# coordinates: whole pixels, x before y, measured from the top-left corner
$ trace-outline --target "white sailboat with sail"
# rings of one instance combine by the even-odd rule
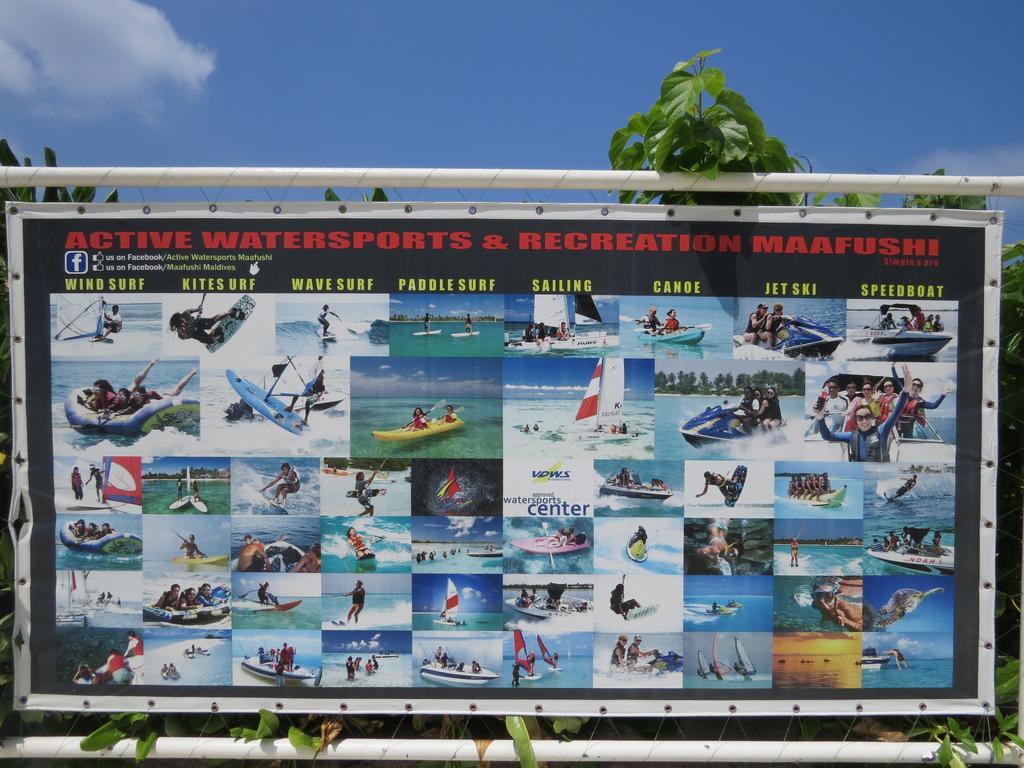
[[[86,627],[94,620],[95,608],[92,606],[88,588],[88,579],[89,571],[77,571],[72,570],[58,572],[58,609],[56,620],[57,625]]]
[[[535,352],[585,350],[619,346],[619,336],[603,330],[581,332],[577,329],[581,326],[603,323],[601,316],[591,293],[574,294],[574,312],[570,315],[569,296],[558,294],[536,294],[533,298],[532,324],[527,328],[527,334],[517,338],[515,334],[505,333],[505,348]]]
[[[56,324],[57,330],[53,338],[58,341],[68,341],[84,339],[98,342],[113,343],[113,338],[103,337],[104,331],[103,325],[105,308],[108,306],[100,294],[58,294],[56,298]]]
[[[624,361],[618,358],[599,358],[574,420],[573,434],[580,441],[623,441],[637,438],[639,434],[635,430],[631,431],[622,417],[625,386],[625,376]]]
[[[451,578],[447,578],[447,589],[443,607],[438,618],[433,619],[434,623],[444,626],[452,627],[465,625],[467,623],[458,619],[459,596],[457,588]]]

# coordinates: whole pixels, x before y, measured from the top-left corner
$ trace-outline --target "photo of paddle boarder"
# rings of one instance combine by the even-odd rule
[[[360,631],[328,631],[323,633],[323,645],[324,685],[340,688],[366,688],[411,687],[414,657],[411,651],[412,633],[407,631]]]
[[[634,517],[598,519],[594,523],[595,538],[594,557],[594,573],[670,574],[682,575],[683,520],[679,518],[648,518]]]
[[[148,545],[144,551],[143,562],[144,571],[170,571],[187,572],[228,570],[230,562],[231,519],[225,515],[182,514],[173,516],[157,515],[146,515],[143,519],[143,534]]]
[[[720,632],[708,633],[684,633],[684,655],[687,661],[684,672],[684,684],[687,688],[720,689],[770,688],[772,684],[772,634],[768,632],[738,632],[725,625]]]
[[[557,442],[559,456],[566,458],[614,458],[645,459],[654,456],[654,409],[653,384],[654,360],[623,360],[617,357],[597,358],[545,358],[505,359],[504,364],[504,448],[506,456],[531,456]]]
[[[411,474],[412,496],[412,514],[447,516],[470,515],[493,516],[502,514],[502,461],[487,459],[417,459],[412,462]]]
[[[369,458],[501,458],[501,360],[485,358],[391,358],[387,359],[351,358],[352,423],[352,454]]]
[[[343,299],[337,294],[278,295],[276,305],[276,352],[281,355],[297,356],[324,355],[330,358],[353,356],[386,356],[389,352],[388,310],[389,306],[388,294],[354,294],[346,294]]]
[[[327,457],[322,460],[320,470],[321,496],[321,514],[330,515],[375,517],[380,516],[406,516],[410,515],[412,491],[411,476],[411,461],[407,459],[365,459],[337,457]]]
[[[417,573],[501,573],[503,558],[501,517],[454,516],[450,517],[428,516],[418,516],[411,519],[412,553],[412,572]]]
[[[740,297],[735,300],[735,313],[733,323],[733,356],[738,359],[751,360],[783,360],[787,358],[804,360],[831,359],[845,340],[846,320],[846,301],[838,299],[778,298],[774,299]]]
[[[390,321],[389,326],[390,356],[395,357],[485,357],[502,355],[504,299],[500,294],[392,294],[390,300]]]
[[[688,511],[702,507],[719,509],[742,510],[743,515],[749,517],[770,517],[773,512],[774,501],[773,484],[773,463],[766,461],[753,461],[746,459],[741,461],[699,460],[686,460],[684,479],[684,505]],[[696,516],[698,512],[689,513]]]
[[[561,631],[591,632],[593,628],[594,602],[594,584],[589,574],[562,573],[553,575],[505,574],[503,580],[504,626],[506,630],[519,629],[529,634],[556,628]]]
[[[682,632],[635,632],[627,624],[608,632],[598,632],[593,635],[593,688],[610,688],[679,689],[683,686],[684,650]]]
[[[161,297],[145,297],[129,294],[76,293],[72,294],[51,294],[49,308],[50,332],[50,355],[55,358],[59,357],[104,360],[114,357],[143,359],[158,349],[161,330]]]
[[[145,631],[145,656],[152,671],[145,681],[155,685],[174,686],[231,686],[231,630],[203,627],[200,633],[194,629],[161,627],[158,631]]]
[[[732,331],[735,300],[730,297],[709,297],[622,296],[619,301],[621,344],[621,355],[625,358],[648,357],[692,359],[698,360],[708,358],[727,359],[733,355]]]
[[[51,368],[51,406],[54,455],[75,456],[97,446],[106,453],[160,454],[177,453],[184,455],[197,452],[200,432],[200,381],[198,360],[194,358],[163,358],[103,360],[76,359],[54,359]]]
[[[806,519],[835,518],[857,519],[862,518],[864,490],[864,472],[874,466],[869,463],[817,461],[796,462],[780,461],[775,463],[774,495],[776,517],[802,518]]]
[[[141,514],[143,493],[142,472],[142,459],[132,456],[104,456],[102,451],[90,451],[74,457],[53,457],[54,481],[54,502],[57,513],[102,512],[108,514]]]
[[[593,573],[594,521],[588,518],[555,519],[547,520],[528,517],[511,517],[503,519],[503,567],[505,573],[529,574],[542,573]]]
[[[773,520],[763,518],[739,518],[726,516],[720,512],[719,516],[694,518],[688,517],[684,520],[684,571],[686,575],[717,575],[721,576],[740,575],[748,576],[771,575],[773,562],[772,539]]]
[[[184,294],[164,294],[162,298],[161,340],[164,354],[191,354],[200,356],[201,365],[222,367],[244,361],[252,355],[252,350],[266,348],[266,341],[273,332],[273,307],[270,299],[261,300],[258,295],[237,293],[188,293]]]
[[[243,573],[237,572],[232,575],[233,607],[233,628],[238,629],[319,629],[321,621],[321,584],[319,574],[291,573]]]
[[[908,361],[919,360],[942,362],[955,362],[958,350],[958,302],[945,300],[893,300],[849,299],[847,303],[847,343],[839,350],[843,359]]]
[[[332,517],[321,517],[323,552],[323,572],[331,573],[411,573],[411,548],[410,519],[395,517]]]
[[[365,629],[382,630],[408,630],[412,628],[411,574],[369,573],[356,574],[344,573],[325,573],[322,577],[323,603],[322,630],[361,630]]]
[[[858,632],[828,631],[778,632],[774,633],[772,651],[773,688],[832,688],[851,689],[861,687],[862,665],[862,635]]]
[[[607,355],[618,356],[620,346],[618,296],[598,296],[587,293],[564,294],[505,294],[504,350],[506,355],[600,356]]]
[[[231,511],[231,459],[224,457],[174,457],[161,456],[142,459],[142,478],[144,499],[143,512],[147,515],[229,515]]]
[[[319,460],[314,458],[282,457],[278,458],[232,458],[232,507],[234,515],[320,516],[321,477]]]
[[[420,631],[450,630],[460,632],[487,630],[500,630],[502,626],[502,574],[481,574],[443,573],[439,574],[413,574],[412,579],[413,630]]]
[[[251,686],[258,685],[294,688],[315,688],[320,686],[322,681],[322,659],[321,632],[307,629],[272,628],[268,629],[233,629],[232,634],[232,683],[237,686]]]
[[[266,572],[283,573],[315,573],[321,566],[320,539],[320,522],[318,517],[306,516],[294,516],[236,515],[231,517],[231,567],[233,571],[256,573]]]
[[[595,496],[594,516],[601,517],[681,517],[683,513],[683,462],[648,460],[641,461],[595,460],[591,472],[593,492]]]

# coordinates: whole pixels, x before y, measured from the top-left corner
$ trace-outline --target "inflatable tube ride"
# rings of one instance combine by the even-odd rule
[[[196,398],[178,397],[166,397],[151,402],[131,414],[110,414],[93,411],[84,405],[87,395],[86,389],[76,389],[69,394],[64,403],[66,417],[71,427],[80,432],[125,435],[144,435],[154,430],[175,427],[187,432],[189,427],[196,432],[199,420],[199,402]]]
[[[134,534],[121,532],[113,532],[101,538],[80,540],[73,534],[69,528],[65,527],[60,530],[60,541],[70,549],[101,554],[136,554],[141,552],[143,543],[141,538]]]

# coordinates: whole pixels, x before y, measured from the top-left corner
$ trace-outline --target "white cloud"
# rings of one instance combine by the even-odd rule
[[[567,385],[563,386],[547,385],[523,385],[505,384],[503,388],[511,390],[518,390],[556,392],[566,391],[573,392],[580,392],[585,391],[587,387],[580,385]]]
[[[491,530],[487,530],[484,535],[487,537],[493,537],[497,536],[497,531]]]
[[[386,364],[383,364],[379,366],[379,370],[387,370],[391,368],[391,366]]]
[[[474,524],[474,518],[468,517],[453,517],[449,519],[447,530],[453,531],[456,538],[465,537],[471,532]]]
[[[466,586],[461,589],[461,593],[462,597],[468,600],[475,598],[479,599],[483,597],[483,593],[480,591],[474,588]]]
[[[393,304],[400,305],[404,303],[400,300],[395,298],[391,298],[389,302]]]
[[[3,2],[4,23],[0,30],[0,88],[32,98],[34,105],[49,109],[74,106],[79,115],[88,110],[101,111],[114,107],[150,112],[158,105],[159,95],[170,87],[197,92],[214,70],[214,53],[180,38],[163,12],[136,0],[104,0],[100,2],[77,2],[73,0],[34,0],[30,3]]]
[[[925,173],[930,173],[939,168],[944,168],[947,175],[964,175],[969,177],[973,175],[1024,175],[1024,145],[972,149],[955,149],[939,148],[910,163],[910,168]]]

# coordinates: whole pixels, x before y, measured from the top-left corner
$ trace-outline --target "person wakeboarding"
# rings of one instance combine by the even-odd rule
[[[224,331],[220,323],[226,318],[244,319],[245,313],[238,307],[232,307],[229,311],[206,318],[201,317],[202,307],[202,302],[198,307],[173,313],[169,320],[169,329],[177,335],[182,340],[194,339],[207,346],[224,341]]]
[[[354,527],[349,527],[347,531],[347,539],[353,550],[357,560],[367,559],[374,556],[373,551],[364,543],[362,539],[356,531]]]
[[[610,596],[610,607],[613,613],[622,616],[624,620],[628,620],[628,611],[643,607],[636,599],[632,598],[628,600],[624,600],[624,585],[625,575],[623,578],[613,589]]]
[[[261,494],[268,489],[276,485],[274,500],[280,506],[284,506],[287,500],[288,495],[299,491],[301,486],[301,479],[298,473],[289,463],[286,462],[281,464],[281,470],[270,482],[260,489]]]
[[[815,409],[815,416],[819,433],[827,442],[843,442],[847,444],[848,462],[890,462],[889,440],[908,399],[907,389],[911,379],[908,365],[903,365],[904,381],[904,388],[890,414],[882,423],[878,425],[874,411],[867,404],[857,406],[854,414],[856,425],[855,431],[844,432],[840,431],[833,432],[826,423],[824,410]]]
[[[905,483],[898,488],[893,497],[886,497],[891,501],[897,499],[903,496],[916,486],[918,478],[918,474],[913,474]]]
[[[330,310],[329,305],[324,304],[317,318],[319,323],[322,327],[322,337],[327,337],[330,324],[327,318],[328,315],[331,315],[340,320],[341,320],[340,316]]]
[[[704,478],[705,485],[702,491],[696,494],[698,498],[704,496],[709,490],[711,486],[717,487],[727,501],[735,502],[738,498],[742,487],[736,482],[727,478],[720,474],[708,471],[704,471]]]

